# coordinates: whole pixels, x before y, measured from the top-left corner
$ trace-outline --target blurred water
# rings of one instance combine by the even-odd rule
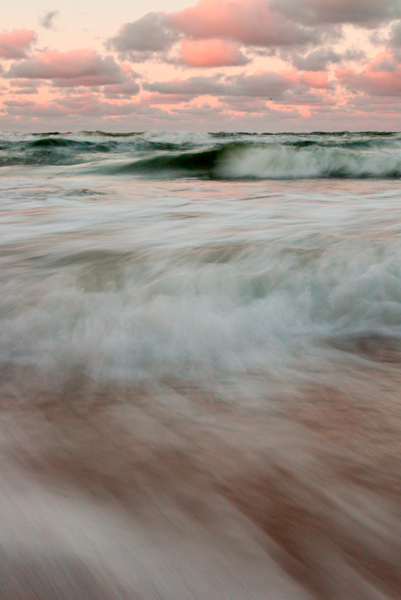
[[[401,597],[400,465],[401,191],[397,179],[302,179],[234,180],[222,177],[207,177],[178,177],[132,176],[132,168],[117,176],[103,155],[86,163],[76,161],[4,167],[0,181],[0,287],[1,453],[0,596],[6,600],[32,598],[292,599],[387,599]],[[144,134],[139,143],[178,143],[180,153],[213,142],[191,135],[177,141]],[[258,167],[250,152],[272,153],[267,147],[247,149],[241,161],[243,177]],[[319,150],[364,140],[321,136]],[[368,152],[378,152],[380,164],[390,164],[381,152],[386,140],[370,135]],[[291,141],[293,154],[308,141],[288,136],[279,143]],[[50,138],[15,138],[20,145]],[[124,164],[133,164],[126,153],[140,151],[124,147]],[[83,133],[76,142],[85,143],[94,137]],[[399,141],[392,139],[393,161]],[[227,173],[234,155],[223,163]],[[115,139],[124,145],[132,138]],[[54,149],[48,140],[41,148]]]

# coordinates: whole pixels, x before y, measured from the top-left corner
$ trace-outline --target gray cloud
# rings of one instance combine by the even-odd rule
[[[391,46],[396,47],[401,47],[401,22],[397,22],[393,27],[391,31],[390,39],[388,41]]]
[[[292,57],[292,61],[295,67],[298,69],[310,71],[324,71],[330,63],[340,63],[343,57],[338,53],[330,49],[320,49],[312,52],[305,56],[295,55]]]
[[[248,76],[244,74],[224,77],[220,74],[213,77],[193,77],[182,80],[148,83],[143,84],[143,89],[166,96],[171,95],[179,99],[184,97],[188,100],[205,95],[217,96],[221,98],[237,97],[243,99],[256,98],[292,104],[299,104],[318,103],[322,101],[322,95],[310,91],[314,86],[306,79],[301,78],[296,81],[277,72],[263,72]]]
[[[138,59],[142,52],[147,56],[154,52],[164,51],[170,48],[174,42],[178,39],[178,34],[172,26],[169,16],[163,13],[156,13],[152,12],[145,15],[137,21],[123,25],[118,34],[113,38],[109,40],[110,46],[122,54],[134,52],[138,54]]]
[[[32,88],[36,88],[42,85],[43,85],[43,81],[29,78],[30,79],[24,78],[20,78],[18,79],[13,79],[9,80],[9,84],[13,87],[26,88],[30,87]]]
[[[44,14],[43,16],[39,17],[39,24],[43,27],[49,29],[53,29],[54,27],[54,21],[56,17],[60,14],[58,10],[53,10],[55,11],[50,11]]]
[[[207,77],[201,76],[197,77],[193,77],[183,80],[147,83],[143,83],[143,89],[149,91],[167,95],[184,95],[188,98],[192,98],[203,95],[219,95],[225,92],[225,88],[224,83],[221,83],[222,75],[217,75],[212,77]]]
[[[140,90],[139,84],[134,81],[130,80],[123,83],[105,86],[103,91],[106,98],[112,99],[129,98],[133,96],[138,94]]]
[[[243,74],[233,77],[227,78],[227,83],[225,95],[265,98],[273,100],[283,100],[285,92],[296,87],[296,84],[291,80],[276,72],[265,72],[247,76]]]
[[[37,88],[35,87],[26,87],[28,88],[23,88],[14,90],[14,94],[22,95],[26,95],[37,94],[38,92]]]
[[[359,60],[363,60],[366,56],[364,51],[350,49],[340,54],[332,49],[320,48],[304,56],[302,56],[296,53],[292,54],[283,54],[283,58],[291,60],[294,66],[298,69],[306,71],[325,71],[330,64],[337,64],[344,61]]]
[[[273,0],[270,4],[270,8],[278,11],[290,19],[302,24],[308,25],[327,24],[344,24],[349,23],[371,27],[383,22],[392,20],[401,16],[401,0],[355,0]]]

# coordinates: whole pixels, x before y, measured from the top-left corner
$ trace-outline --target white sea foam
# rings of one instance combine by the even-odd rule
[[[295,148],[288,146],[278,145],[269,147],[255,147],[234,151],[221,161],[217,168],[217,173],[223,177],[234,178],[253,177],[263,179],[309,178],[332,177],[358,178],[371,177],[383,178],[391,176],[396,177],[401,177],[401,148],[394,148],[387,150],[370,149],[361,151],[346,149],[339,147],[311,146],[304,148]]]
[[[149,201],[149,195],[132,200],[127,189],[117,202],[110,189],[89,185],[92,194],[79,195],[79,189],[67,183],[62,188],[27,184],[12,191],[5,185],[2,242],[7,251],[3,256],[1,360],[29,364],[38,364],[62,371],[64,365],[81,361],[90,372],[107,377],[158,377],[176,373],[214,374],[224,371],[268,370],[293,363],[301,348],[313,352],[328,338],[353,334],[401,335],[401,272],[399,264],[401,246],[394,234],[400,229],[398,192],[389,184],[384,192],[362,197],[354,193],[350,200],[339,184],[323,197],[322,189],[301,194],[299,188],[281,187],[281,198],[276,191],[264,199],[257,184],[241,184],[245,199],[236,197],[237,188],[226,184],[223,199],[212,198],[217,184],[204,184],[192,200],[185,186],[165,187],[169,194]],[[146,188],[133,184],[141,196]]]

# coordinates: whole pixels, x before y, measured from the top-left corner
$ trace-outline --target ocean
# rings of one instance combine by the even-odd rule
[[[0,598],[8,600],[397,600],[401,599],[401,134],[393,132],[282,134],[217,133],[211,134],[149,132],[120,134],[99,132],[0,134]]]

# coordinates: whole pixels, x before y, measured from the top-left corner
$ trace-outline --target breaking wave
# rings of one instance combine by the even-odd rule
[[[373,132],[363,133],[259,134],[229,133],[225,132],[210,134],[148,132],[117,134],[96,131],[64,134],[53,132],[45,134],[27,135],[17,134],[0,139],[0,165],[5,167],[26,165],[42,167],[80,165],[106,174],[139,176],[173,179],[183,177],[217,179],[237,179],[380,178],[399,178],[401,174],[401,134],[377,133]]]
[[[203,151],[181,153],[177,155],[165,154],[140,160],[117,168],[117,172],[174,177],[180,176],[205,177],[224,179],[288,179],[311,178],[397,178],[401,176],[401,150],[363,151],[352,150],[335,147],[328,148],[311,143],[299,147],[292,145],[250,145],[234,143]]]

